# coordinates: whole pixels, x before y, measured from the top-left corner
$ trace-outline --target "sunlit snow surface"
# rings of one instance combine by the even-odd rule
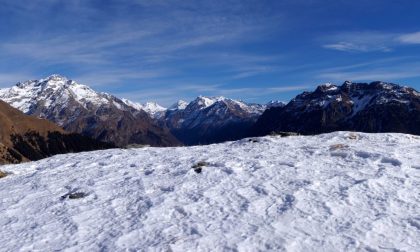
[[[0,250],[9,251],[51,250],[86,251],[156,250],[191,251],[256,251],[260,250],[315,251],[418,251],[420,244],[420,137],[401,134],[370,134],[339,132],[319,136],[267,137],[207,146],[170,148],[119,149],[57,156],[37,162],[0,167],[11,174],[0,180]],[[191,167],[201,161],[207,162],[201,173],[196,173]],[[88,194],[85,198],[69,199],[68,194],[82,192]]]

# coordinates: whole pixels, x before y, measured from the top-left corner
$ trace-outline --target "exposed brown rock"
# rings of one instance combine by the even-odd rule
[[[102,143],[80,135],[68,133],[58,126],[49,121],[26,115],[2,101],[0,101],[0,164],[17,163],[33,160],[38,160],[53,155],[63,153],[84,151],[108,148],[113,147],[113,145]]]

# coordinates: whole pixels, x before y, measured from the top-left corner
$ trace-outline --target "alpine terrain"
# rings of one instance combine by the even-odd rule
[[[58,75],[53,75],[44,79],[21,82],[10,88],[0,89],[0,98],[11,105],[27,114],[47,119],[56,123],[67,131],[79,133],[96,139],[101,141],[110,142],[120,146],[125,146],[129,144],[145,144],[155,146],[171,146],[181,144],[167,129],[160,126],[149,115],[146,111],[134,108],[122,100],[106,93],[99,93],[84,85],[79,84],[74,81]]]
[[[278,101],[272,101],[266,105],[256,104],[251,104],[223,97],[208,97],[200,96],[191,102],[179,101],[168,109],[154,102],[149,102],[142,104],[123,99],[104,93],[97,92],[88,87],[59,75],[53,75],[44,79],[21,82],[10,88],[0,89],[0,98],[11,105],[27,114],[47,119],[56,123],[67,131],[79,133],[103,141],[110,142],[122,147],[132,144],[143,144],[155,146],[166,146],[206,144],[240,139],[249,135],[249,130],[266,108],[281,107],[286,104]]]
[[[267,105],[253,104],[248,104],[244,102],[222,97],[208,97],[200,96],[189,103],[183,101],[179,101],[168,109],[162,119],[167,127],[170,128],[173,134],[184,143],[188,145],[216,143],[231,140],[237,140],[247,136],[251,127],[257,120],[267,107],[280,107],[285,105],[280,102],[271,102]]]
[[[253,127],[253,135],[265,135],[274,132],[296,132],[304,134],[316,134],[341,130],[347,130],[367,132],[396,132],[420,135],[420,93],[412,88],[395,84],[382,82],[362,83],[354,83],[347,81],[340,86],[329,84],[318,86],[314,92],[305,92],[297,96],[284,107],[276,107],[266,110]]]
[[[336,132],[314,136],[306,136],[249,138],[234,142],[204,146],[167,148],[116,149],[75,154],[59,155],[39,161],[26,164],[1,166],[1,170],[8,176],[0,178],[0,225],[0,238],[1,250],[8,251],[257,251],[417,251],[420,246],[420,175],[420,136],[392,133],[371,134],[347,132]]]
[[[56,154],[94,150],[109,148],[114,147],[113,145],[96,141],[78,134],[71,134],[66,132],[61,128],[46,120],[26,115],[2,101],[0,101],[0,164],[11,163],[18,163],[31,160],[37,160],[51,156]]]

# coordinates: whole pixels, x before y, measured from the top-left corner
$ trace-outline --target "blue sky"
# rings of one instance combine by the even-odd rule
[[[58,73],[99,90],[141,102],[156,101],[167,106],[179,99],[190,100],[199,95],[217,96],[221,95],[247,101],[264,103],[270,100],[288,100],[304,90],[312,90],[316,85],[327,82],[339,84],[346,80],[359,81],[381,80],[400,83],[420,90],[420,1],[414,0],[351,0],[279,0],[275,1],[257,0],[171,0],[22,0],[18,1],[0,0],[0,87],[7,87],[25,79],[39,79],[54,73]]]

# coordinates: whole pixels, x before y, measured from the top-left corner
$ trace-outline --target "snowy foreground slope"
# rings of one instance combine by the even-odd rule
[[[315,251],[395,251],[419,251],[420,241],[420,137],[401,134],[371,134],[338,132],[316,136],[267,137],[207,146],[168,148],[120,149],[57,156],[36,162],[17,165],[1,166],[0,169],[12,174],[0,180],[0,251],[54,250],[83,251],[157,250],[190,251],[256,251],[260,250]],[[191,167],[201,161],[207,161],[200,174],[195,172]]]

